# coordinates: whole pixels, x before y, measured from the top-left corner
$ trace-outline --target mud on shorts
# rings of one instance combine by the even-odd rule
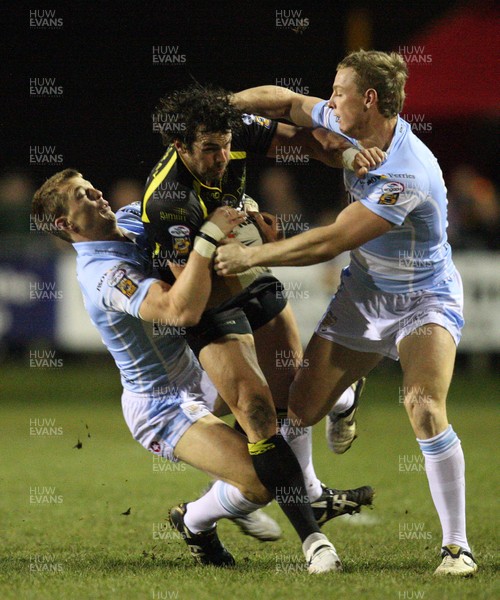
[[[414,331],[419,330],[424,336],[430,323],[440,325],[452,335],[457,346],[459,342],[463,325],[463,293],[462,282],[458,271],[440,283],[427,290],[405,293],[390,293],[369,289],[354,278],[348,267],[343,270],[341,283],[326,312],[314,332],[321,337],[356,351],[378,353],[395,360],[399,360],[398,345],[400,341]]]
[[[287,301],[283,291],[283,286],[280,281],[271,275],[262,275],[238,295],[226,301],[220,305],[204,312],[200,321],[196,326],[188,328],[186,332],[186,339],[197,357],[203,348],[214,341],[228,334],[251,334],[256,330],[268,323],[278,315],[285,308]]]

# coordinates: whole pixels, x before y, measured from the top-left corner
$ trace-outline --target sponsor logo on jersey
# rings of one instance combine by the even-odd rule
[[[181,225],[175,225],[177,226],[173,226],[169,227],[168,231],[172,236],[177,237],[189,237],[190,233],[190,231],[188,227]]]
[[[105,275],[103,275],[100,279],[97,285],[97,291],[100,291],[105,278]]]
[[[190,248],[191,244],[189,238],[182,237],[178,237],[173,239],[173,248],[176,253],[180,255],[184,255],[189,253]]]
[[[378,204],[387,205],[394,205],[397,201],[399,197],[399,193],[388,193],[381,195]]]
[[[115,287],[123,294],[129,299],[138,289],[138,285],[129,278],[125,269],[123,268],[117,268],[111,272],[108,276],[107,284],[111,287]]]
[[[386,194],[398,194],[404,191],[404,184],[395,181],[391,181],[384,184],[382,188],[382,192]]]
[[[190,237],[190,231],[188,227],[181,225],[169,227],[168,232],[173,236],[173,248],[176,253],[180,255],[185,255],[189,253],[191,244]]]
[[[120,268],[113,270],[108,276],[108,285],[111,287],[115,287],[119,282],[126,274],[126,273],[125,269],[121,268]]]
[[[268,118],[267,118],[260,116],[256,116],[255,118],[255,122],[259,125],[264,127],[268,129],[270,129],[271,125],[271,120]]]
[[[172,208],[168,211],[160,211],[160,220],[173,221],[185,220],[188,216],[187,210],[183,208]]]
[[[252,125],[250,124],[255,123],[260,126],[270,129],[272,123],[271,119],[256,115],[250,114],[243,114],[242,118],[243,122],[247,125]]]
[[[115,286],[120,292],[128,298],[131,298],[138,288],[138,285],[129,278],[124,275],[122,278]]]
[[[411,174],[403,173],[396,173],[398,174],[392,173],[388,173],[387,176],[393,178],[398,178],[415,179],[415,176]]]
[[[246,113],[242,115],[242,120],[246,125],[250,125],[254,122],[255,118],[255,116],[251,114],[246,114]]]
[[[366,184],[369,186],[377,182],[382,178],[385,176],[379,175],[372,175],[367,179]]]

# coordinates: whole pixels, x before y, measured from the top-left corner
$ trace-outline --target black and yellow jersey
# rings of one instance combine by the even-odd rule
[[[278,124],[269,119],[253,115],[243,115],[243,126],[233,136],[231,144],[230,161],[224,174],[217,186],[207,186],[196,177],[185,165],[172,144],[152,171],[147,181],[141,209],[141,217],[150,242],[155,254],[161,257],[163,264],[169,262],[184,264],[193,246],[194,239],[199,229],[208,215],[221,205],[228,205],[236,208],[240,207],[246,184],[246,161],[247,153],[266,155]]]

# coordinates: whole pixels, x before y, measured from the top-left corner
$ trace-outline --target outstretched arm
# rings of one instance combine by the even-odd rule
[[[393,224],[371,211],[359,202],[354,202],[341,212],[334,223],[330,225],[313,229],[288,239],[252,247],[246,247],[237,243],[226,243],[218,248],[215,263],[215,268],[218,274],[223,276],[237,273],[255,266],[305,266],[330,260],[342,252],[356,248],[390,230]]]
[[[276,86],[268,85],[266,86],[261,86],[241,91],[232,95],[232,102],[237,108],[243,112],[255,113],[275,119],[286,119],[297,125],[309,127],[313,126],[311,115],[313,107],[323,99],[319,98],[307,96],[296,93],[287,88]]]
[[[267,157],[286,156],[309,157],[322,162],[331,167],[338,168],[349,168],[359,177],[363,177],[372,169],[380,165],[385,158],[385,153],[376,147],[359,150],[354,148],[346,138],[334,132],[321,128],[314,129],[297,127],[279,122],[267,153]]]

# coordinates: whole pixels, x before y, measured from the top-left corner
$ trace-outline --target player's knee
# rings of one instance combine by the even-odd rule
[[[427,386],[415,384],[404,387],[404,402],[405,406],[425,409],[434,404],[435,404],[438,399],[436,396],[436,392]]]
[[[265,380],[259,379],[255,377],[246,377],[244,378],[236,379],[234,382],[232,391],[235,403],[240,410],[247,410],[248,408],[258,404],[263,406],[266,405],[272,408],[273,402],[271,391]]]
[[[405,391],[404,402],[405,409],[412,420],[417,420],[423,422],[431,420],[436,417],[441,415],[445,409],[445,399],[436,394],[431,392],[428,388],[416,386],[411,386]]]

